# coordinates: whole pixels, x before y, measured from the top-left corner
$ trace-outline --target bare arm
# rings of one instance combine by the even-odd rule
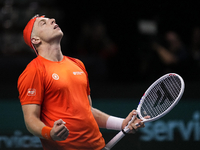
[[[40,120],[40,109],[41,109],[40,105],[30,104],[26,105],[23,105],[22,108],[24,116],[25,124],[27,128],[28,131],[34,135],[39,137],[42,138],[43,138],[41,134],[41,132],[42,128],[46,125]]]
[[[24,105],[23,104],[22,109],[24,116],[25,124],[27,128],[28,131],[34,135],[39,137],[40,138],[45,138],[42,135],[42,130],[45,125],[40,119],[41,106],[40,105],[32,104],[27,104],[29,105]],[[50,135],[53,140],[56,140],[61,141],[66,139],[69,133],[68,129],[65,127],[65,123],[60,119],[56,121],[55,121],[53,126],[50,132]]]
[[[106,128],[106,123],[110,115],[107,114],[97,109],[92,107],[92,101],[90,96],[89,94],[88,99],[90,103],[92,112],[94,117],[96,121],[99,126],[99,127],[104,128]]]
[[[108,118],[111,116],[97,109],[92,107],[92,101],[90,95],[88,97],[91,107],[92,112],[94,117],[96,121],[99,126],[99,127],[104,128],[106,128],[106,125]],[[136,117],[135,120],[132,121],[129,125],[130,130],[136,129],[135,130],[141,127],[144,127],[144,124],[140,122],[143,120],[141,120]],[[124,119],[122,124],[121,129],[124,129],[125,127],[131,119],[133,115],[136,115],[136,111],[134,110],[131,112],[130,112],[128,116]],[[137,123],[141,124],[139,126],[135,126],[136,122]]]

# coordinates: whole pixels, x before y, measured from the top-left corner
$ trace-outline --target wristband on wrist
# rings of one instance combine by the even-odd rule
[[[50,137],[50,132],[52,128],[47,126],[44,126],[42,129],[41,133],[44,138],[48,140],[52,140],[51,135]]]
[[[106,124],[106,128],[109,129],[116,130],[120,130],[118,131],[122,130],[122,124],[124,120],[123,118],[113,117],[115,116],[110,116],[107,121]]]

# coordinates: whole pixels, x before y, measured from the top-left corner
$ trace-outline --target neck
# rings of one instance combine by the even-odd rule
[[[43,57],[48,60],[52,61],[56,61],[57,62],[62,61],[63,57],[63,55],[61,49],[60,43],[56,44],[57,43],[52,44],[46,43],[44,43],[38,47],[38,51],[39,55]]]

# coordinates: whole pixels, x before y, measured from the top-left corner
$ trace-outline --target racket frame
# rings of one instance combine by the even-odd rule
[[[184,92],[185,86],[184,81],[181,76],[175,73],[170,73],[165,75],[164,75],[158,79],[146,90],[139,103],[136,112],[137,110],[137,116],[138,114],[139,118],[143,120],[142,122],[148,122],[157,120],[165,115],[173,109],[178,103],[182,96]],[[145,99],[145,98],[153,87],[161,81],[159,80],[163,80],[167,78],[169,76],[176,76],[180,79],[181,85],[181,89],[178,96],[175,100],[173,104],[163,112],[157,116],[153,118],[146,119],[142,116],[140,112],[141,108],[142,105]]]

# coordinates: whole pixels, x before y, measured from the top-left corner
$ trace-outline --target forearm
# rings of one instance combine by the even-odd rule
[[[122,124],[124,120],[124,119],[112,116],[109,115],[97,109],[92,107],[92,101],[90,96],[89,94],[88,99],[89,101],[91,106],[91,110],[95,119],[97,123],[100,128],[105,128],[115,130],[121,130],[122,128]]]
[[[125,128],[125,126],[127,126],[129,121],[130,121],[134,114],[136,116],[136,111],[134,110],[131,112],[129,114],[125,119],[112,116],[109,115],[97,109],[92,107],[92,101],[90,96],[89,94],[88,99],[89,101],[91,106],[91,110],[94,117],[97,123],[100,128],[105,128],[113,130],[121,130]],[[132,133],[134,133],[135,133],[136,129],[144,126],[144,124],[141,124],[141,120],[136,117],[128,126]],[[141,125],[138,126],[134,125],[137,123]],[[134,132],[133,131],[134,128]]]
[[[96,121],[100,128],[106,128],[106,124],[108,119],[110,115],[107,114],[97,109],[92,107],[91,109],[94,117]]]
[[[105,113],[100,111],[100,110],[93,108],[92,107],[92,112],[96,121],[99,126],[99,127],[113,130],[120,130],[122,129],[122,125],[124,121],[124,119],[122,118],[111,116]]]
[[[42,130],[45,125],[40,119],[34,117],[30,117],[26,119],[25,120],[25,124],[27,128],[28,131],[34,135],[40,138],[43,138],[42,134]]]
[[[25,125],[26,125],[28,131],[34,135],[39,137],[42,138],[42,130],[45,125],[40,119],[40,106],[38,105],[34,105],[28,104],[30,105],[23,105],[22,108],[24,116]]]

